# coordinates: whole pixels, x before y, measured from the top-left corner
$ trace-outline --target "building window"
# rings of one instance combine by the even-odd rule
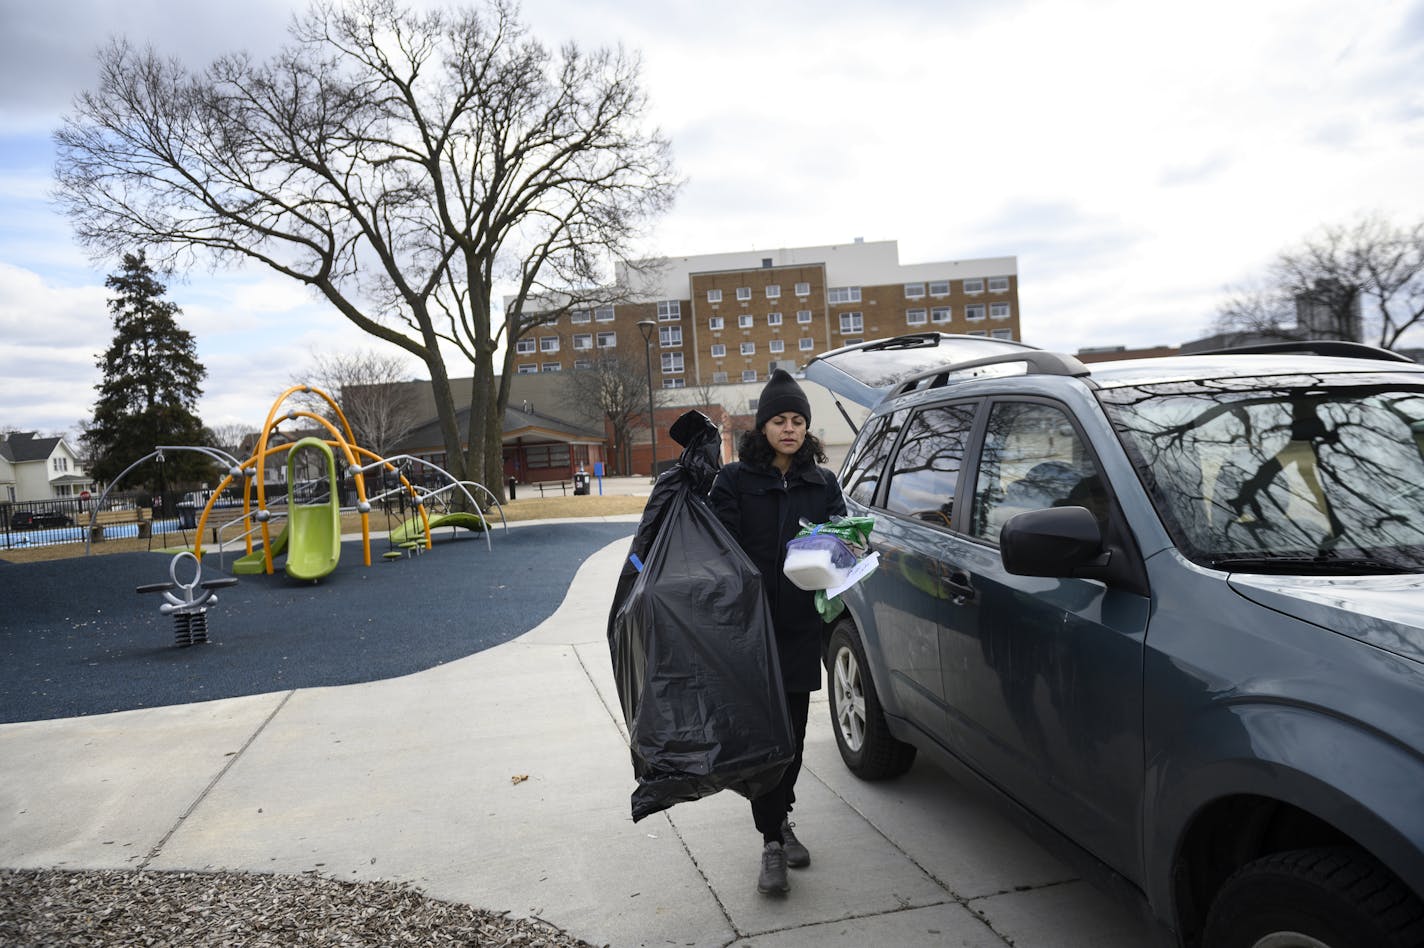
[[[1006,277],[994,277],[988,279],[988,288],[990,292],[1007,292],[1009,288],[1009,279]]]
[[[708,289],[706,295],[707,302],[712,303],[720,303],[722,300],[722,291],[719,289]]]
[[[720,331],[723,329],[724,323],[723,317],[709,317],[709,330],[714,331]]]
[[[980,278],[974,279],[967,279],[963,281],[964,292],[967,294],[976,294],[984,292],[984,281]]]
[[[967,331],[967,335],[973,337],[985,337],[988,335],[986,331],[982,330],[972,330],[968,332]]]
[[[570,319],[571,323],[578,324],[587,323],[591,321],[592,317],[591,312],[587,309],[576,309],[571,312]]]
[[[922,298],[925,294],[925,283],[910,283],[904,285],[904,294],[906,298]]]
[[[781,295],[781,289],[779,284],[770,284],[766,286],[765,291],[766,297],[769,299],[779,298]]]
[[[538,371],[538,367],[536,363],[519,363],[516,368],[517,374],[536,374]]]
[[[914,308],[906,311],[906,318],[907,324],[912,326],[925,325],[927,321],[927,311],[922,308]]]
[[[617,346],[616,332],[599,332],[596,339],[598,348],[612,348]]]
[[[1007,302],[996,302],[990,304],[989,313],[990,317],[994,319],[1006,319],[1010,317],[1010,304]]]
[[[714,372],[712,376],[713,384],[725,384],[729,378],[725,371]]]
[[[982,321],[985,317],[985,312],[986,308],[984,304],[967,304],[965,310],[966,319],[970,321]]]
[[[662,381],[662,387],[665,389],[685,388],[686,383],[685,379],[673,377],[674,378],[664,378]]]
[[[662,321],[680,320],[680,300],[669,300],[667,301],[660,301],[657,305],[658,319]]]
[[[588,333],[574,334],[572,338],[572,345],[574,350],[591,350],[593,347],[593,335]]]
[[[932,281],[929,284],[929,292],[931,296],[945,296],[949,294],[950,290],[950,285],[948,280]]]
[[[784,352],[784,342],[780,339],[774,339],[769,342],[769,352],[776,354]]]
[[[814,347],[814,342],[813,338],[801,337],[798,343],[800,351],[811,351]]]
[[[679,352],[670,352],[661,354],[662,373],[666,374],[675,373],[682,373],[684,370],[684,360],[683,353]]]
[[[529,446],[524,449],[525,457],[530,468],[567,467],[570,463],[570,447],[566,444],[556,444],[552,445],[537,445]]]
[[[516,343],[516,354],[530,354],[536,351],[536,341],[532,338],[521,338]]]
[[[863,338],[854,337],[842,340],[842,344],[847,346],[858,345],[862,344],[864,342]]]
[[[615,314],[615,310],[613,306],[604,306],[602,307],[596,307],[593,311],[594,319],[601,322],[614,320]]]
[[[682,330],[680,326],[659,327],[659,340],[661,348],[677,347],[682,345]]]
[[[809,282],[799,282],[795,284],[794,291],[796,296],[801,297],[809,296],[810,290],[810,286]]]
[[[812,320],[812,312],[809,310],[799,310],[797,313],[797,324],[809,324]]]
[[[710,347],[710,353],[711,357],[720,359],[725,357],[726,353],[726,346],[723,344],[715,344]]]
[[[556,336],[541,336],[539,339],[539,348],[541,352],[548,353],[560,351],[560,339]]]
[[[561,371],[561,363],[557,362],[546,362],[541,364],[541,371],[545,373],[555,373]]]
[[[857,303],[861,301],[861,289],[858,285],[853,287],[833,287],[828,290],[828,303],[835,304]]]
[[[935,307],[931,308],[930,315],[931,321],[935,323],[948,323],[952,316],[951,307],[944,306],[942,307]]]
[[[741,380],[744,382],[756,382],[758,379],[758,374],[756,370],[743,370],[741,374]]]
[[[840,314],[840,331],[842,334],[863,332],[863,316],[861,312],[850,312]]]
[[[754,355],[756,351],[756,344],[753,342],[742,342],[740,345],[740,353],[745,356]]]
[[[992,338],[1006,340],[1012,340],[1012,330],[1008,329],[993,329],[990,334]]]
[[[768,326],[780,326],[782,323],[782,314],[779,312],[773,312],[768,314],[767,319]]]
[[[754,324],[754,317],[749,314],[743,314],[739,316],[738,321],[739,328],[752,328]]]
[[[573,369],[577,370],[590,369],[592,368],[592,359],[580,358],[573,361]]]
[[[739,287],[736,291],[736,296],[739,301],[749,301],[751,298],[752,291],[750,287]]]

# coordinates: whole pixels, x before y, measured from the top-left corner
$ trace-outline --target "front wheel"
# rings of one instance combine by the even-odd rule
[[[902,774],[913,764],[916,748],[897,739],[888,730],[858,633],[852,622],[843,618],[833,629],[828,646],[830,687],[829,702],[833,728],[842,759],[852,772],[866,780],[888,779]]]
[[[1375,859],[1355,849],[1334,847],[1280,852],[1249,863],[1228,879],[1209,909],[1202,948],[1415,948],[1424,942],[1424,904]]]

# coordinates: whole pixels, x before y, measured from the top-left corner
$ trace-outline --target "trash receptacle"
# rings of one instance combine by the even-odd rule
[[[582,471],[574,472],[574,495],[586,495],[590,493],[590,487],[591,479],[589,474]]]
[[[507,480],[507,500],[512,501],[516,499],[516,481],[514,477],[509,477]]]
[[[194,529],[197,525],[197,513],[195,504],[186,502],[181,502],[176,504],[180,528],[187,529]]]

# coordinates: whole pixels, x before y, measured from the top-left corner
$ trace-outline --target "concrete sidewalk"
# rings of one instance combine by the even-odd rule
[[[1132,948],[1149,943],[1148,931],[1132,915],[1083,882],[936,769],[921,762],[899,781],[868,785],[851,776],[838,757],[822,692],[813,700],[804,771],[798,784],[797,833],[813,852],[813,865],[792,875],[793,890],[785,899],[764,899],[754,890],[760,846],[745,799],[726,793],[631,823],[628,804],[633,780],[605,637],[607,602],[628,543],[619,540],[586,560],[554,616],[518,639],[431,670],[399,679],[80,718],[0,726],[0,867],[203,869],[320,873],[340,880],[407,880],[435,897],[543,918],[597,945],[782,946],[938,945]]]

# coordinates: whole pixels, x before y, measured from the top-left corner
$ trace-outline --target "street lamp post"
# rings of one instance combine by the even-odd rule
[[[657,323],[651,320],[641,320],[637,324],[645,341],[645,351],[647,374],[649,417],[652,456],[651,471],[651,479],[655,481],[657,477],[657,447],[651,362],[651,341],[658,328]]]

